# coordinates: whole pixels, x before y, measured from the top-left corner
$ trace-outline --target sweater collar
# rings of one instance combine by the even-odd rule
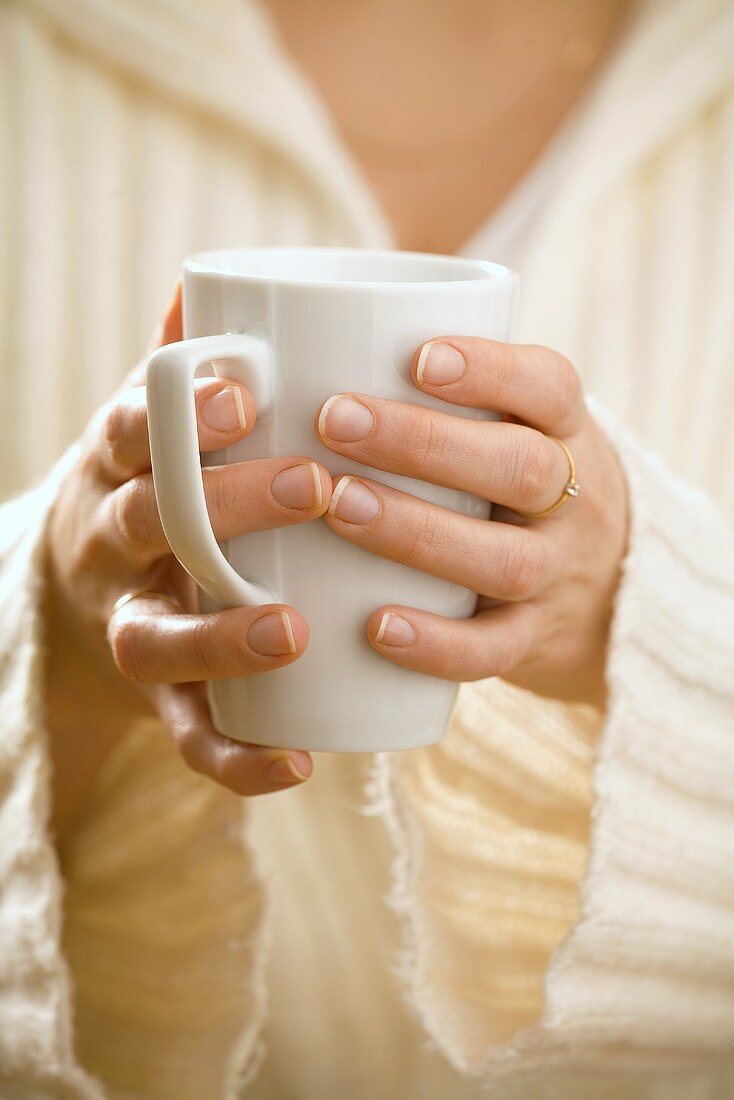
[[[392,233],[357,166],[312,87],[282,51],[271,19],[258,0],[68,0],[26,0],[26,4],[40,11],[81,48],[128,72],[134,79],[238,127],[294,165],[318,196],[341,211],[348,230],[363,245],[391,247]],[[730,58],[734,52],[734,8],[728,0],[641,0],[623,41],[586,101],[574,125],[573,168],[555,194],[545,220],[547,227],[578,218],[689,120],[731,80]]]
[[[606,195],[659,152],[666,142],[682,131],[715,97],[732,84],[731,58],[734,54],[734,7],[726,0],[644,0],[636,7],[623,38],[612,59],[570,124],[569,143],[573,148],[572,171],[565,176],[545,220],[549,230],[576,223]]]

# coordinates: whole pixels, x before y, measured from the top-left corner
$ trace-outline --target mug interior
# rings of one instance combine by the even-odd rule
[[[361,249],[313,248],[274,248],[206,251],[190,257],[186,262],[186,268],[192,272],[230,275],[283,282],[326,284],[370,285],[392,283],[413,285],[423,283],[449,283],[508,278],[512,272],[506,267],[484,261],[426,253]]]

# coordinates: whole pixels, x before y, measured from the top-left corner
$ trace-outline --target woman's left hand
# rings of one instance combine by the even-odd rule
[[[505,344],[480,338],[440,337],[417,349],[412,366],[413,383],[425,392],[455,405],[496,410],[506,415],[502,422],[467,419],[441,411],[358,394],[336,395],[323,404],[316,418],[317,435],[331,450],[369,466],[479,495],[495,504],[490,522],[463,516],[363,477],[337,477],[326,521],[335,533],[384,557],[407,564],[474,590],[480,595],[477,613],[469,620],[452,620],[409,607],[387,605],[377,608],[367,622],[367,637],[376,651],[399,665],[448,679],[468,681],[497,675],[543,695],[603,705],[605,697],[605,659],[610,621],[627,539],[627,482],[609,440],[586,409],[578,376],[566,358],[544,347]],[[521,516],[551,508],[569,483],[569,461],[553,436],[565,442],[575,459],[580,495],[543,519]]]

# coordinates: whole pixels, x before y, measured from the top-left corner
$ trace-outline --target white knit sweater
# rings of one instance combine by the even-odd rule
[[[519,266],[523,282],[519,337],[554,346],[572,357],[622,458],[630,484],[633,532],[612,626],[608,713],[550,703],[496,681],[463,686],[452,725],[440,746],[375,758],[318,756],[314,778],[300,790],[245,803],[186,769],[154,719],[132,728],[104,766],[73,837],[58,851],[48,831],[49,767],[43,696],[44,628],[40,612],[46,511],[76,448],[47,470],[138,356],[185,253],[246,242],[391,245],[390,231],[314,95],[283,57],[261,12],[245,0],[7,0],[0,8],[1,301],[2,424],[0,474],[12,499],[0,511],[0,1090],[3,1100],[188,1100],[227,1097],[462,1099],[491,1083],[499,1095],[707,1100],[734,1095],[734,560],[734,435],[729,424],[734,406],[734,8],[725,0],[649,2],[573,128],[562,177],[537,209],[521,255],[491,255]],[[512,198],[493,221],[494,241],[513,226]]]

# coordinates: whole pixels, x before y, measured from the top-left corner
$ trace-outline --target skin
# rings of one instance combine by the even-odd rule
[[[454,349],[464,366],[458,381],[433,386],[420,374],[421,347],[413,357],[412,378],[415,386],[450,404],[504,412],[502,423],[468,420],[446,413],[360,394],[347,395],[371,413],[371,428],[365,433],[333,403],[314,420],[322,442],[336,452],[373,467],[469,492],[497,503],[490,522],[461,516],[369,479],[349,477],[342,492],[338,475],[325,521],[335,533],[383,557],[402,562],[476,591],[480,597],[477,614],[467,621],[450,620],[411,608],[386,605],[376,609],[367,622],[367,636],[378,653],[404,667],[463,682],[498,675],[544,696],[604,705],[604,670],[609,624],[627,537],[627,489],[619,464],[604,434],[586,410],[577,373],[564,357],[546,348],[447,336],[430,343]],[[583,493],[546,518],[528,519],[517,513],[543,512],[558,500],[569,477],[568,459],[551,436],[564,440],[574,456]],[[345,503],[355,484],[365,486],[376,499],[376,514],[365,521]]]
[[[364,626],[370,643],[387,661],[457,681],[499,675],[541,694],[603,705],[605,650],[627,533],[627,487],[610,444],[586,410],[572,364],[551,350],[447,335],[430,342],[450,347],[463,366],[460,379],[436,385],[427,356],[416,348],[412,366],[414,385],[446,402],[445,412],[352,393],[369,424],[360,438],[344,436],[344,405],[335,397],[313,412],[315,435],[335,453],[373,466],[479,494],[496,502],[490,523],[457,516],[367,478],[341,480],[304,454],[205,469],[206,502],[219,540],[260,528],[314,521],[326,522],[335,534],[383,556],[455,581],[478,592],[478,613],[465,623],[448,620],[412,608],[377,605]],[[79,455],[51,509],[47,543],[45,613],[47,629],[46,696],[53,768],[53,821],[59,843],[72,831],[97,771],[120,737],[138,720],[158,714],[188,765],[243,796],[267,793],[302,783],[314,769],[310,754],[235,743],[214,731],[205,696],[206,680],[273,670],[297,660],[308,644],[308,625],[296,609],[286,605],[200,614],[194,584],[171,555],[160,525],[152,487],[144,394],[144,362],[155,347],[181,338],[180,287],[141,362],[84,428]],[[400,203],[391,207],[396,239],[417,248],[452,247],[465,232],[452,213],[471,208],[463,172],[455,173],[453,186],[410,204],[414,178],[406,173]],[[239,384],[220,379],[197,382],[197,414],[202,452],[243,439],[256,420],[254,400]],[[535,67],[519,54],[515,84],[540,107],[554,83],[542,50],[530,51]],[[553,505],[568,480],[568,461],[550,435],[564,440],[574,453],[582,495],[545,519],[520,517]],[[435,47],[446,38],[449,11],[462,23],[462,5],[421,7],[423,41],[433,26]],[[488,4],[509,35],[514,11],[522,29],[537,2]],[[486,99],[466,85],[465,122],[488,126]],[[623,5],[597,5],[599,40],[608,44]],[[451,405],[499,410],[505,419],[500,423],[470,421],[451,415]],[[456,97],[461,71],[433,69],[434,85]],[[159,597],[137,597],[113,613],[117,598],[138,588],[169,594],[179,606]],[[508,174],[514,178],[531,158],[538,136],[528,127],[526,147]],[[375,514],[358,523],[348,501],[356,489]],[[502,39],[488,37],[484,70],[502,62]],[[431,141],[431,101],[423,112],[422,140]],[[501,126],[488,127],[494,149],[502,149]],[[408,94],[394,72],[396,102]],[[546,138],[558,120],[551,111],[545,116]],[[299,467],[289,489],[280,475]],[[558,43],[543,21],[550,53]],[[555,103],[569,99],[566,77]],[[340,8],[362,19],[362,6]],[[578,89],[589,74],[577,73]],[[389,87],[389,67],[380,88]]]
[[[143,379],[146,355],[113,396],[93,417],[82,435],[80,458],[59,492],[50,514],[47,565],[46,614],[48,628],[47,699],[54,770],[54,823],[61,840],[77,815],[93,777],[114,744],[137,719],[158,713],[167,727],[187,764],[242,795],[257,795],[298,783],[312,773],[310,754],[234,743],[213,730],[205,696],[206,679],[252,675],[290,664],[300,656],[308,642],[308,626],[298,611],[285,605],[232,609],[216,614],[196,614],[196,587],[171,555],[158,516],[152,483]],[[327,470],[303,455],[208,468],[204,473],[205,492],[215,534],[220,540],[247,531],[304,522],[322,515],[329,504],[332,480]],[[233,381],[208,380],[197,383],[197,415],[201,451],[213,450],[242,439],[254,425],[257,413],[250,393]],[[238,401],[230,409],[233,424],[225,431],[209,429],[204,418],[213,416],[207,401],[230,388],[239,394],[248,427],[238,425]],[[287,507],[275,498],[281,473],[306,464],[299,507]],[[178,286],[164,321],[148,350],[181,338],[181,298]],[[120,594],[140,589],[168,593],[180,601],[184,614],[160,598],[136,598],[112,615],[114,605]],[[281,612],[288,614],[290,630],[285,629]],[[273,631],[263,638],[263,620]]]
[[[406,0],[266,0],[282,42],[329,109],[330,116],[353,155],[391,228],[398,248],[445,252],[457,250],[499,203],[535,159],[555,129],[584,94],[623,26],[629,3],[621,0]]]

